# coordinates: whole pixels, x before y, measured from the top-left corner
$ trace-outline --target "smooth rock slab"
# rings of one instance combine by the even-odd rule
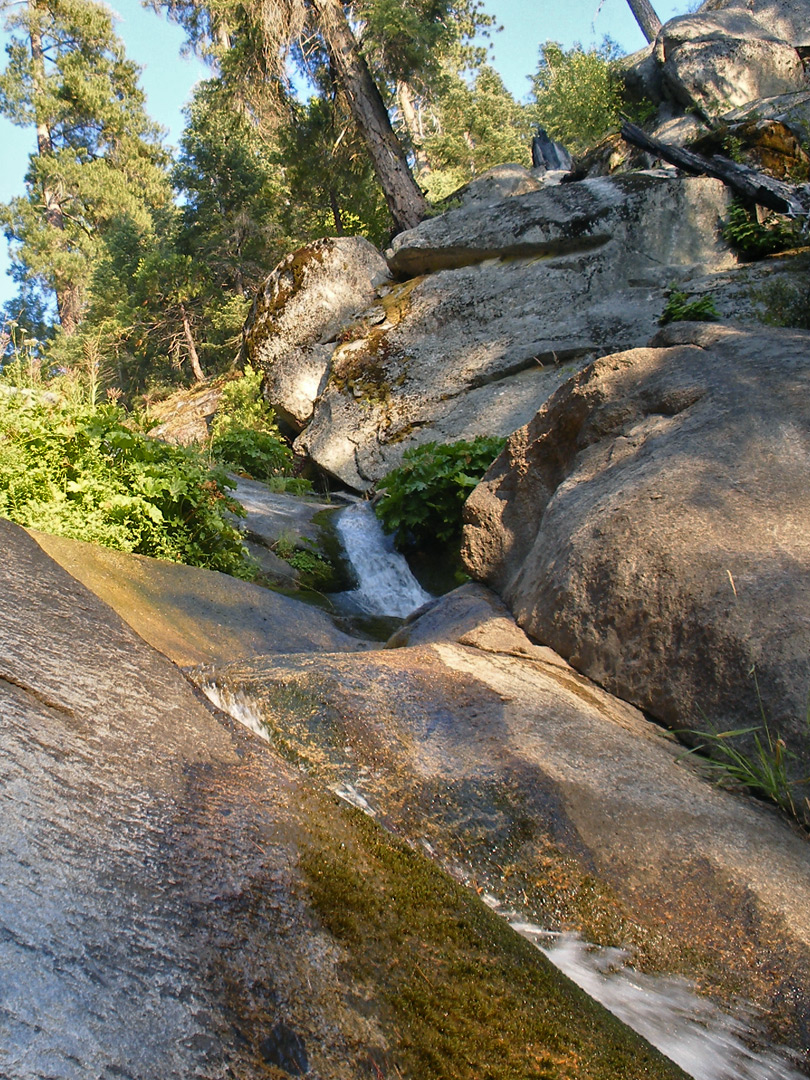
[[[297,600],[218,572],[121,552],[31,530],[39,545],[71,574],[119,614],[146,641],[180,666],[219,662],[277,651],[281,653],[322,649],[337,650],[362,648],[362,643],[339,630],[327,614]]]
[[[806,712],[810,672],[810,333],[786,330],[747,331],[720,325],[677,323],[661,331],[652,346],[600,359],[565,385],[511,442],[465,505],[464,556],[472,575],[497,589],[528,634],[555,649],[579,671],[673,727],[723,731],[762,723],[757,693],[749,673],[755,667],[764,710],[770,724],[807,763],[810,759]]]
[[[5,1080],[175,1080],[310,1076],[315,1080],[367,1080],[369,1075],[428,1076],[430,1055],[441,1051],[450,1077],[477,1075],[572,1078],[571,1061],[598,1080],[621,1080],[630,1075],[673,1080],[683,1075],[573,987],[487,909],[422,858],[311,785],[245,729],[208,710],[179,671],[134,634],[114,613],[45,555],[23,529],[0,520],[4,556],[0,570],[0,1073]],[[436,1018],[449,1001],[452,1043],[436,1048]],[[486,988],[505,1011],[501,1026],[488,1021]]]
[[[810,846],[771,810],[714,788],[688,765],[675,741],[633,708],[610,696],[560,662],[522,645],[494,600],[488,614],[481,590],[445,597],[414,621],[410,634],[435,638],[445,610],[444,642],[358,654],[258,658],[193,674],[214,700],[267,730],[270,740],[304,768],[389,825],[478,890],[491,894],[520,919],[552,931],[579,930],[589,942],[631,948],[644,970],[685,974],[729,1004],[739,997],[757,1002],[789,1042],[801,1049],[810,1018]],[[463,608],[483,610],[481,649],[451,643],[458,630],[470,641]]]

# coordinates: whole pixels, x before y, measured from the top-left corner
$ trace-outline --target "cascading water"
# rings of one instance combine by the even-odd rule
[[[642,1036],[696,1080],[802,1080],[804,1074],[794,1069],[786,1057],[768,1050],[753,1050],[744,1042],[753,1033],[749,1019],[727,1015],[706,999],[698,997],[685,981],[669,978],[648,976],[627,966],[627,956],[621,950],[592,946],[574,934],[551,934],[518,919],[510,919],[510,925],[540,948],[553,964],[593,998]]]
[[[369,503],[358,502],[341,511],[337,516],[335,527],[358,582],[354,590],[334,597],[347,610],[372,615],[404,618],[433,598],[416,581],[404,557],[395,551],[392,538],[385,535]]]

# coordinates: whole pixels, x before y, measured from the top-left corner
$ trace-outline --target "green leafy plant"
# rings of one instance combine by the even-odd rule
[[[778,278],[763,285],[760,289],[752,290],[751,298],[761,306],[758,310],[758,316],[766,325],[810,329],[810,283],[794,281],[793,282]]]
[[[673,288],[668,291],[668,298],[664,309],[659,321],[659,325],[665,325],[671,322],[680,321],[713,321],[721,317],[711,296],[705,296],[695,300],[690,300],[687,293]]]
[[[620,51],[615,43],[606,38],[598,49],[584,50],[578,42],[568,51],[555,42],[549,40],[541,47],[538,73],[532,77],[535,105],[529,107],[534,117],[548,132],[551,137],[560,141],[572,152],[579,153],[594,145],[611,131],[619,129],[622,111],[626,111],[622,85],[615,66]]]
[[[725,239],[742,254],[752,259],[759,259],[769,255],[790,249],[800,243],[801,239],[798,225],[790,219],[774,214],[770,215],[765,222],[759,222],[755,212],[747,207],[742,201],[734,199],[729,207],[728,216],[723,225],[722,232]]]
[[[301,547],[297,539],[284,535],[277,540],[273,548],[276,555],[285,561],[299,573],[301,583],[304,587],[317,591],[328,589],[335,579],[335,568],[328,558],[308,541],[310,548]]]
[[[28,395],[0,380],[0,514],[26,526],[127,551],[209,568],[248,578],[255,576],[231,517],[244,511],[227,493],[231,484],[222,468],[213,469],[195,452],[158,442],[126,426],[124,415],[114,403],[94,408],[69,403],[52,393]]]
[[[771,728],[766,715],[755,674],[752,670],[760,713],[761,723],[740,729],[709,732],[690,730],[683,733],[701,741],[686,754],[707,755],[700,760],[701,767],[722,787],[741,787],[773,803],[806,828],[810,828],[810,799],[796,797],[796,788],[810,783],[810,776],[800,777],[795,776],[796,754],[788,747],[784,739]],[[805,723],[810,732],[810,700]]]
[[[225,387],[211,429],[211,454],[217,461],[238,472],[263,481],[286,477],[292,473],[294,460],[291,450],[280,434],[274,420],[274,414],[263,399],[261,391],[261,374],[248,365],[240,378],[231,380]],[[290,477],[295,483],[285,485],[285,491],[295,487],[298,493],[312,489],[307,481]]]
[[[374,508],[386,531],[395,532],[397,545],[404,546],[433,541],[448,542],[460,534],[463,503],[506,443],[504,438],[481,436],[470,442],[462,441],[444,445],[433,442],[406,451],[402,465],[390,472],[381,482],[382,498]]]

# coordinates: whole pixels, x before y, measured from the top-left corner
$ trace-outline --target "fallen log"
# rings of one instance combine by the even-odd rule
[[[693,175],[705,175],[719,179],[743,199],[792,217],[810,217],[810,185],[790,185],[719,155],[708,158],[688,150],[663,142],[648,135],[634,124],[626,121],[621,126],[621,137],[627,142],[660,158]]]

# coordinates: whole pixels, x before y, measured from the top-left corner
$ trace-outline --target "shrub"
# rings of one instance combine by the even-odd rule
[[[711,296],[705,296],[696,300],[690,301],[687,293],[673,289],[669,290],[667,302],[659,321],[659,325],[677,321],[713,321],[719,318],[720,314]]]
[[[403,546],[435,541],[444,542],[451,541],[460,535],[463,503],[506,443],[504,438],[481,436],[470,442],[464,441],[441,445],[434,442],[406,451],[401,466],[391,471],[380,483],[383,497],[376,507],[376,512],[386,531],[395,532],[397,545]]]
[[[247,365],[242,376],[229,382],[225,387],[211,430],[211,453],[215,459],[233,470],[258,480],[267,481],[288,476],[292,472],[294,460],[291,449],[281,436],[275,423],[273,411],[268,407],[261,394],[261,374]],[[299,493],[312,489],[307,481],[290,477],[291,483],[283,486],[293,488]]]
[[[801,240],[799,228],[794,221],[772,213],[763,224],[758,221],[755,211],[749,209],[742,201],[735,199],[730,205],[728,215],[722,230],[724,238],[739,252],[751,259],[759,259],[797,246]]]
[[[760,289],[752,291],[752,299],[761,305],[757,315],[766,325],[810,329],[810,283],[791,282],[778,278],[763,285]]]
[[[240,535],[228,515],[244,513],[227,492],[230,484],[223,469],[212,469],[193,451],[163,444],[125,426],[123,413],[114,404],[95,407],[43,400],[41,393],[26,394],[0,383],[0,513],[22,525],[127,551],[218,570],[250,579],[255,571],[246,558]]]
[[[535,104],[531,111],[537,122],[543,126],[551,137],[561,142],[572,152],[581,152],[594,145],[610,132],[619,128],[621,112],[625,106],[622,86],[614,68],[619,51],[615,43],[606,38],[598,49],[584,50],[578,43],[566,51],[556,42],[548,41],[541,47],[538,73],[532,77]]]

